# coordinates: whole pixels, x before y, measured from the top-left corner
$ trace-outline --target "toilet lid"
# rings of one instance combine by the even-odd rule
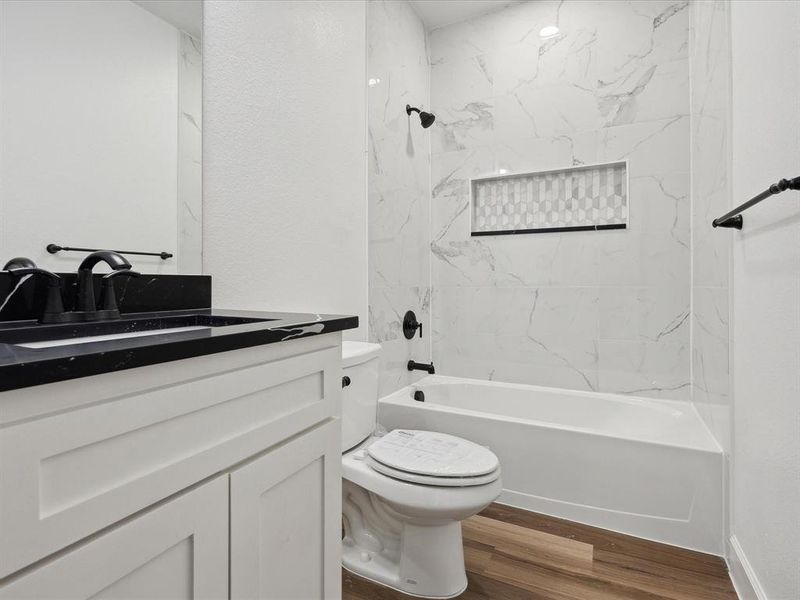
[[[376,463],[398,474],[406,473],[429,477],[452,478],[469,478],[489,475],[498,470],[499,462],[494,453],[484,447],[467,440],[446,434],[427,431],[396,429],[371,444],[367,450],[371,465],[378,470]]]
[[[397,470],[382,464],[376,461],[369,456],[366,456],[365,462],[375,471],[387,476],[404,482],[422,485],[452,487],[466,487],[484,485],[494,482],[500,477],[500,470],[499,468],[494,471],[484,475],[464,477],[446,477],[416,474]]]

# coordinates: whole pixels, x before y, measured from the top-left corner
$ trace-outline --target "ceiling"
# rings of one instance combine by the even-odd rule
[[[409,0],[413,8],[428,30],[439,28],[503,9],[514,4],[519,4],[522,0]]]
[[[187,33],[196,39],[202,39],[202,0],[132,0],[138,5],[169,23],[178,29]]]

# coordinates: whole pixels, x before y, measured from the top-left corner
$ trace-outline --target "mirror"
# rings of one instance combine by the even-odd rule
[[[202,65],[201,44],[202,0],[2,0],[0,7],[0,262],[19,255],[31,257],[40,267],[60,272],[73,271],[86,253],[65,251],[49,254],[47,244],[71,247],[171,253],[173,257],[126,255],[138,272],[200,274],[202,267],[201,224],[201,115]]]

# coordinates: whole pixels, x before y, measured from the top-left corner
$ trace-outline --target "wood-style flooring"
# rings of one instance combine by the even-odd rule
[[[493,504],[478,515],[463,522],[464,551],[469,585],[459,600],[733,600],[737,598],[721,558],[629,536],[501,505]],[[410,596],[374,584],[343,571],[343,600],[407,600]]]

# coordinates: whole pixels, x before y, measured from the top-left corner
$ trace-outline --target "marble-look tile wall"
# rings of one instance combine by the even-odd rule
[[[368,5],[368,188],[369,242],[369,340],[383,344],[380,393],[384,395],[409,384],[419,373],[409,373],[405,367],[409,359],[428,363],[430,356],[430,275],[429,271],[430,151],[430,131],[422,128],[416,115],[408,116],[405,111],[406,104],[428,108],[430,95],[430,71],[425,28],[406,0],[369,0]],[[412,309],[423,324],[424,337],[406,340],[402,332],[403,314]]]
[[[686,1],[540,1],[523,3],[476,19],[430,32],[431,106],[438,119],[432,128],[431,191],[431,259],[434,318],[433,358],[441,374],[688,400],[690,396],[690,357],[689,56],[689,9]],[[627,160],[630,176],[628,230],[471,238],[469,232],[469,178]],[[540,40],[539,30],[554,23],[561,29],[557,36]]]
[[[692,2],[691,85],[691,136],[693,260],[692,302],[692,394],[698,410],[724,449],[730,451],[729,340],[729,255],[732,236],[730,230],[712,228],[711,221],[730,209],[730,153],[729,149],[730,89],[729,3],[721,0]]]
[[[184,32],[180,31],[178,66],[178,141],[177,190],[178,232],[177,249],[178,271],[185,274],[198,274],[202,272],[202,59],[201,42]]]

